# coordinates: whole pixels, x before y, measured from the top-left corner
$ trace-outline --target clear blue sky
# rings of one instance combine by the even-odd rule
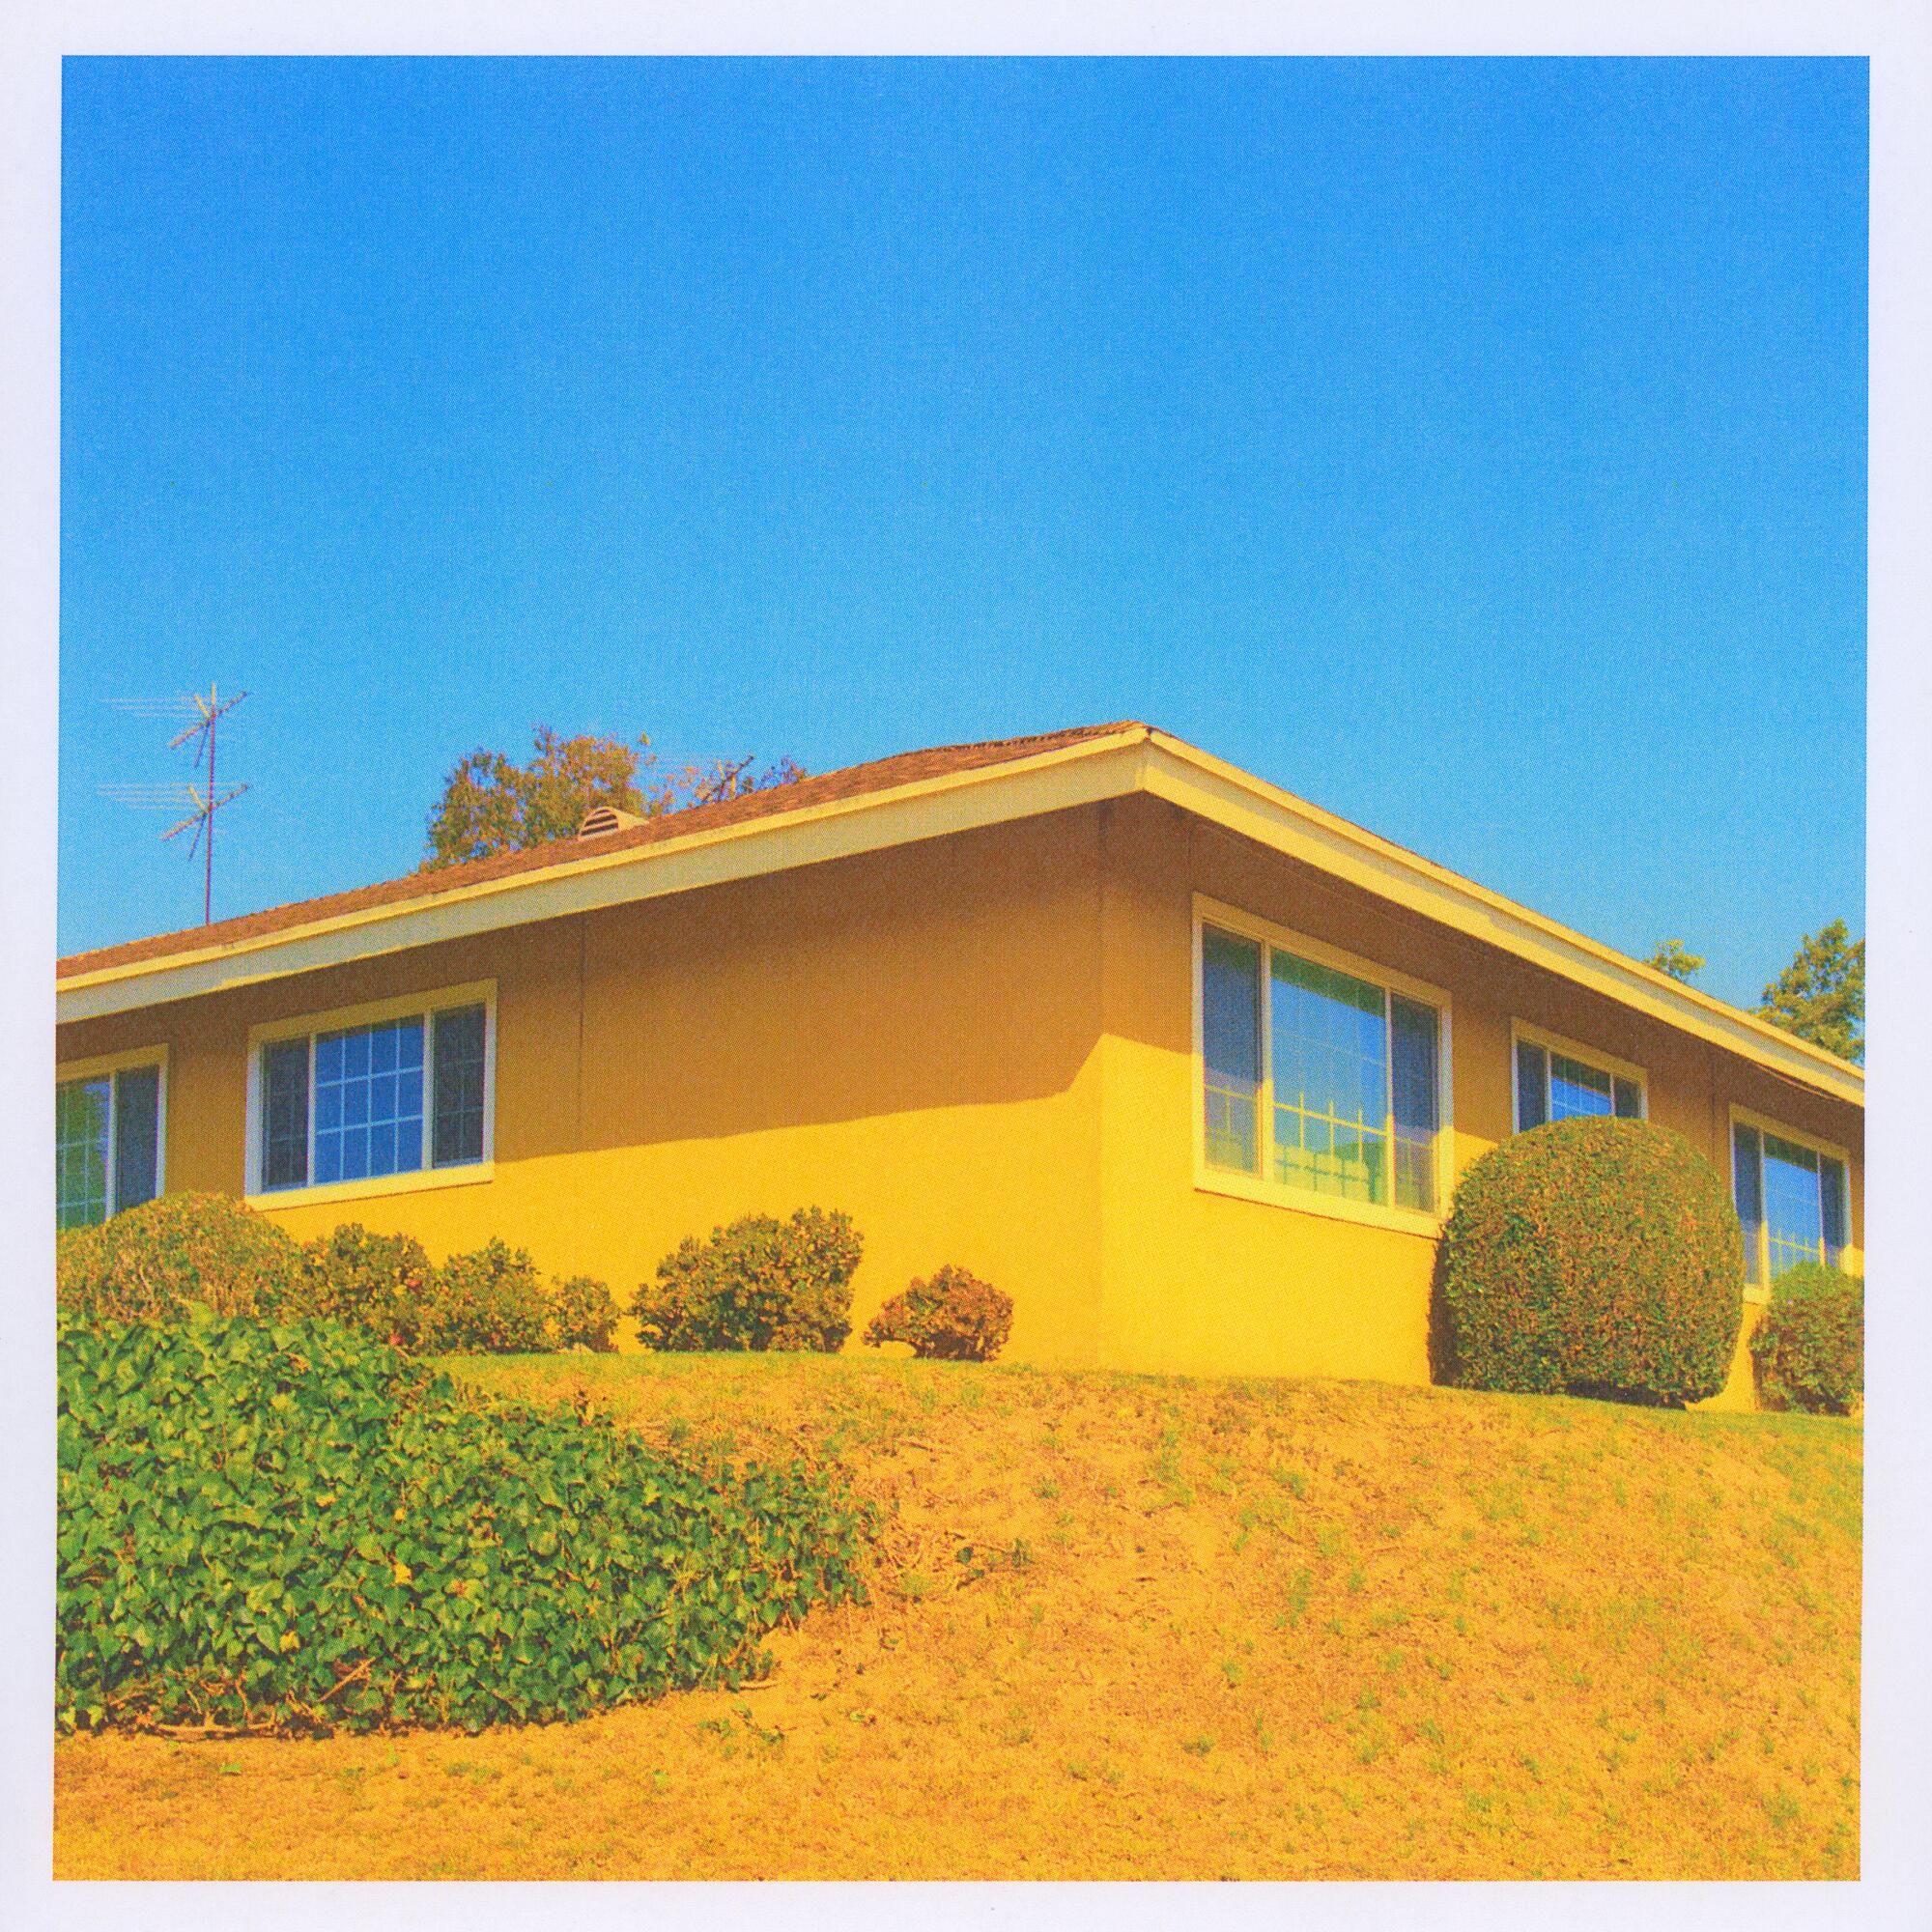
[[[444,771],[478,744],[523,752],[532,724],[651,738],[668,755],[789,753],[814,771],[915,746],[1141,716],[1626,951],[1676,935],[1711,960],[1701,984],[1748,1005],[1806,931],[1840,914],[1862,931],[1867,133],[1863,61],[753,62],[85,60],[66,64],[60,946],[73,951],[199,920],[199,867],[98,785],[176,776],[161,732],[104,700],[248,686],[223,765],[254,787],[223,819],[216,916],[406,871]]]

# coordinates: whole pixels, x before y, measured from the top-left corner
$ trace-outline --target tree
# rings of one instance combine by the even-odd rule
[[[1647,963],[1679,980],[1689,982],[1706,963],[1703,957],[1689,952],[1679,940],[1672,938],[1661,943]]]
[[[442,794],[427,820],[427,848],[421,870],[437,869],[505,851],[524,849],[573,836],[591,807],[605,805],[646,818],[794,781],[807,774],[787,757],[754,774],[752,759],[694,761],[668,773],[662,772],[645,737],[632,743],[586,734],[563,740],[549,726],[536,726],[529,762],[520,766],[500,753],[481,748],[461,759],[445,780]]]
[[[1758,1015],[1847,1060],[1862,1065],[1863,1039],[1865,945],[1862,938],[1852,943],[1845,921],[1837,920],[1803,940],[1791,965],[1763,993]]]

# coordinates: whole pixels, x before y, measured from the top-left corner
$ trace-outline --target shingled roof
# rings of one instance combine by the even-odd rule
[[[1130,720],[1034,735],[912,751],[681,810],[587,840],[574,837],[433,870],[419,870],[383,882],[64,957],[57,962],[57,980],[253,939],[378,907],[397,906],[504,878],[534,873],[582,860],[593,850],[599,857],[1040,754],[1095,738],[1149,728]]]

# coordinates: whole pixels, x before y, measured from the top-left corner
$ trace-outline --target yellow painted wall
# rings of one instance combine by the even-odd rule
[[[437,1256],[502,1235],[554,1273],[588,1272],[610,1281],[621,1300],[678,1239],[742,1214],[816,1204],[850,1210],[867,1241],[854,1294],[855,1332],[884,1297],[946,1262],[967,1265],[1014,1296],[1012,1358],[1145,1371],[1427,1379],[1432,1239],[1195,1186],[1191,915],[1196,892],[1444,989],[1450,994],[1454,1153],[1458,1172],[1511,1130],[1511,1018],[1567,1036],[1646,1068],[1651,1118],[1681,1129],[1727,1175],[1730,1102],[1850,1149],[1854,1242],[1862,1242],[1861,1116],[1525,963],[1374,898],[1145,795],[1124,800],[347,965],[60,1030],[62,1060],[168,1043],[167,1184],[242,1191],[247,1030],[272,1020],[491,978],[497,985],[496,1167],[488,1182],[272,1210],[302,1237],[347,1220],[417,1234]],[[1743,1341],[1725,1403],[1749,1402]]]

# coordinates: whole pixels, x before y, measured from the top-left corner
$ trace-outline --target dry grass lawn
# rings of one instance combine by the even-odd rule
[[[68,1740],[57,1747],[56,1875],[76,1878],[1856,1878],[1858,1871],[1861,1431],[1854,1424],[1796,1417],[1657,1413],[1590,1403],[1336,1383],[1188,1381],[838,1358],[582,1356],[462,1362],[461,1373],[493,1389],[546,1396],[576,1392],[664,1441],[727,1440],[742,1454],[827,1453],[894,1510],[867,1605],[824,1612],[774,1638],[770,1680],[736,1693],[692,1692],[567,1727],[184,1746],[133,1735]]]

